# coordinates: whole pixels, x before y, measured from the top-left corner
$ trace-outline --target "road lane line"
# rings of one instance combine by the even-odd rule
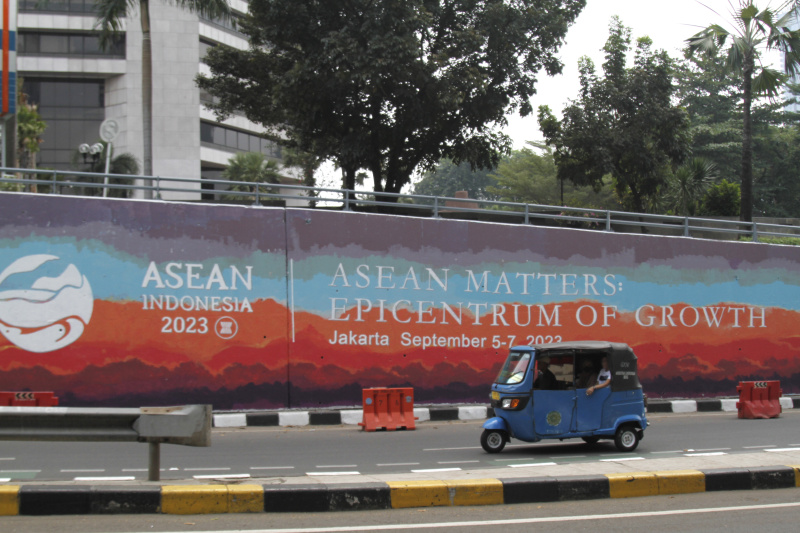
[[[229,471],[232,469],[229,467],[202,467],[198,468],[184,468],[184,471],[188,472],[193,471]]]
[[[309,476],[341,476],[360,475],[360,472],[356,471],[344,471],[340,472],[307,472],[306,475]]]
[[[460,471],[463,469],[459,468],[436,468],[434,469],[421,469],[411,470],[412,473],[434,473],[441,472]]]
[[[649,452],[652,454],[667,454],[684,453],[684,450],[675,450],[673,451],[659,451]]]
[[[221,475],[197,475],[193,476],[193,479],[201,480],[204,479],[247,479],[251,478],[250,474],[223,474]]]
[[[122,472],[147,472],[150,470],[142,468],[140,469],[121,469]],[[159,469],[162,471],[164,471],[164,469]]]
[[[600,462],[612,462],[631,461],[644,460],[644,457],[617,457],[619,458],[615,458],[601,459]]]
[[[354,464],[349,464],[351,465],[316,465],[315,468],[356,468],[359,466]]]
[[[104,477],[99,476],[95,477],[75,477],[73,481],[133,481],[136,479],[135,476],[110,476]]]
[[[717,456],[728,455],[724,452],[702,452],[698,453],[690,453],[684,454],[684,456],[689,457],[696,457],[713,456]]]
[[[800,451],[800,447],[793,447],[791,448],[777,448],[767,449],[763,450],[766,452],[779,452],[796,451]]]
[[[62,473],[101,473],[107,471],[104,469],[63,469],[59,471]]]
[[[217,530],[216,533],[334,533],[356,531],[382,531],[466,527],[479,528],[477,527],[547,523],[565,523],[577,521],[613,520],[702,514],[740,512],[800,507],[800,502],[783,503],[709,508],[675,509],[658,511],[563,516],[523,518],[517,519],[500,519],[496,520],[440,522],[405,524],[376,524],[359,526],[355,525],[326,527],[270,529],[222,530]],[[181,530],[161,533],[183,533]]]
[[[554,466],[558,463],[552,462],[543,462],[541,463],[535,463],[519,464],[515,464],[507,465],[511,468],[529,467],[548,466]]]
[[[760,445],[758,446],[743,446],[743,449],[758,449],[775,448],[778,446],[776,445]]]
[[[9,457],[7,458],[0,458],[0,461],[12,461],[17,459],[13,457]]]
[[[441,465],[448,464],[458,464],[475,463],[479,463],[482,461],[476,460],[463,460],[461,461],[438,461],[437,464],[443,464]]]
[[[413,462],[411,463],[392,463],[376,464],[376,466],[383,467],[404,466],[417,466],[421,464],[417,462]]]
[[[702,449],[688,450],[689,451],[700,452],[704,452],[725,451],[729,451],[732,449],[730,448],[712,448],[708,449]]]
[[[583,455],[562,455],[560,456],[551,456],[551,458],[556,459],[562,459],[581,458],[586,458],[589,456]]]
[[[293,469],[296,467],[292,466],[256,466],[254,467],[250,467],[251,470],[284,470]]]

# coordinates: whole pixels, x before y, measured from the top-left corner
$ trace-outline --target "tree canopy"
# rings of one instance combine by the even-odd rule
[[[496,200],[497,196],[487,192],[487,187],[493,185],[494,181],[490,176],[492,169],[477,169],[473,170],[469,164],[465,162],[457,165],[450,160],[444,159],[435,168],[424,173],[421,180],[415,184],[413,194],[447,197],[455,197],[455,193],[459,191],[467,191],[469,198],[481,200]]]
[[[198,76],[198,85],[220,100],[211,107],[221,118],[239,109],[251,120],[270,129],[283,143],[324,158],[332,158],[343,170],[346,188],[353,188],[358,170],[371,172],[374,191],[399,192],[417,168],[430,168],[443,158],[481,168],[493,167],[510,147],[509,138],[500,131],[509,112],[529,115],[538,73],[559,74],[562,66],[556,55],[569,26],[583,8],[586,0],[335,0],[302,3],[295,0],[252,0],[240,28],[250,39],[248,51],[222,46],[214,47],[205,58],[212,76]]]
[[[712,24],[687,40],[690,51],[715,52],[719,49],[725,49],[726,69],[741,75],[741,95],[743,103],[741,162],[741,205],[740,220],[751,221],[753,213],[753,142],[751,108],[754,97],[763,96],[777,97],[790,76],[800,73],[800,30],[791,30],[790,26],[796,19],[800,2],[796,0],[782,1],[778,7],[761,9],[751,0],[739,0],[736,4],[731,0],[730,29],[718,24]],[[761,62],[761,57],[767,50],[781,50],[783,57],[783,72],[764,66]]]
[[[553,147],[559,179],[568,179],[574,183],[599,188],[605,175],[612,175],[618,196],[626,207],[639,212],[647,212],[651,201],[656,198],[674,168],[687,157],[690,143],[689,124],[686,112],[673,104],[672,61],[664,51],[651,51],[651,39],[644,37],[638,39],[632,68],[626,68],[626,56],[630,48],[630,29],[625,27],[617,16],[610,23],[609,37],[604,47],[603,78],[597,75],[592,61],[585,57],[580,60],[580,95],[563,110],[563,119],[559,121],[546,105],[539,108],[540,128],[549,146]]]

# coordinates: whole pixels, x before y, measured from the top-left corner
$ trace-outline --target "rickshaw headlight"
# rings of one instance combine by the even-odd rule
[[[503,409],[515,409],[519,406],[520,400],[521,399],[515,398],[506,398],[502,400],[502,404],[501,405]]]

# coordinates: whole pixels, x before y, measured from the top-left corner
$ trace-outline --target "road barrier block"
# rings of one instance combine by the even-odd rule
[[[612,498],[618,498],[648,496],[658,495],[659,491],[659,486],[658,479],[654,473],[641,472],[639,473],[624,473],[606,474],[609,480],[609,496]]]
[[[800,487],[800,465],[791,465],[791,468],[793,468],[795,473],[795,485],[796,487]]]
[[[362,390],[363,410],[363,417],[360,425],[367,431],[375,431],[381,428],[390,431],[400,429],[415,430],[413,388],[373,388]]]
[[[29,407],[46,406],[57,406],[59,401],[54,392],[50,391],[45,392],[39,391],[23,391],[19,392],[11,391],[0,391],[0,406],[25,406]]]
[[[18,501],[19,486],[0,486],[0,516],[14,516],[19,514],[19,499]]]
[[[469,480],[454,480],[444,481],[447,485],[450,498],[450,505],[459,506],[482,505],[498,505],[504,503],[503,483],[497,479],[473,479]]]
[[[228,512],[228,487],[223,485],[211,486],[187,486],[176,485],[174,486],[162,486],[161,505],[162,514],[215,514]]]
[[[705,492],[705,476],[702,472],[695,470],[677,470],[675,471],[666,471],[654,472],[658,480],[658,495],[664,495],[696,493]]]
[[[737,388],[739,395],[739,400],[736,405],[738,410],[738,418],[757,419],[775,418],[781,414],[782,410],[780,399],[782,393],[779,381],[747,381],[745,382],[740,382]]]
[[[438,506],[446,506],[450,505],[450,494],[448,486],[445,482],[432,480],[423,480],[421,481],[415,481],[387,482],[390,488],[391,500],[391,504],[392,508],[405,508]]]

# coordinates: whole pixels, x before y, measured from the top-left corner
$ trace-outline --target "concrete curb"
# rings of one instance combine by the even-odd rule
[[[800,487],[800,466],[763,467],[662,471],[573,476],[372,482],[356,484],[327,484],[286,486],[268,485],[170,485],[147,487],[78,486],[0,486],[0,515],[75,515],[98,514],[197,514],[377,510],[418,507],[510,504],[682,494],[717,491],[774,489]]]
[[[218,413],[213,414],[213,426],[219,428],[232,427],[257,427],[335,425],[356,425],[363,420],[363,410],[353,408],[344,408],[340,410],[285,411]],[[723,411],[724,412],[736,412],[737,399],[719,399],[648,401],[647,413],[678,413]],[[492,408],[486,405],[470,405],[466,406],[432,407],[414,408],[414,414],[418,422],[433,421],[479,420],[494,416]],[[800,408],[800,396],[783,396],[780,400],[783,410]]]

